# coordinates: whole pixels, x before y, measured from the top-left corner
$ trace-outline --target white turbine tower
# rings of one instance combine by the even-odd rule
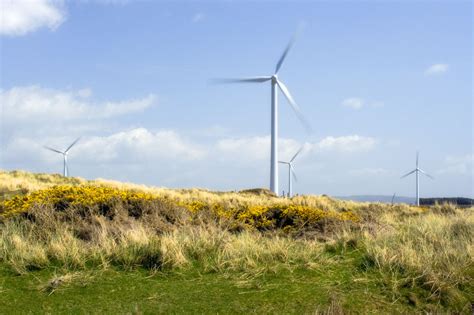
[[[416,157],[416,168],[413,170],[402,176],[401,178],[404,178],[414,173],[415,173],[416,179],[416,205],[419,206],[419,173],[421,173],[428,177],[432,179],[434,179],[433,177],[421,169],[419,167],[419,152],[417,152]]]
[[[278,176],[278,104],[277,100],[278,94],[277,86],[286,98],[299,119],[309,132],[310,127],[290,93],[288,89],[282,81],[278,77],[278,73],[285,59],[295,40],[295,36],[293,36],[279,60],[276,66],[274,74],[270,76],[260,76],[243,78],[225,79],[216,80],[220,83],[261,83],[269,81],[271,82],[271,148],[270,171],[270,190],[278,196],[279,193]]]
[[[296,153],[290,160],[291,161],[279,161],[279,163],[288,165],[288,197],[291,198],[292,196],[292,176],[296,182],[297,180],[297,179],[294,168],[293,163],[295,159],[299,154],[302,151],[303,147],[301,147]]]
[[[67,155],[68,156],[69,151],[80,139],[80,137],[79,137],[64,151],[62,151],[52,148],[45,146],[43,147],[49,150],[63,155],[63,164],[64,162],[63,176],[66,177],[68,176]]]

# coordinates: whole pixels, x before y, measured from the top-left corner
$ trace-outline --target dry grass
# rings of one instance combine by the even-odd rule
[[[379,272],[381,280],[394,294],[394,300],[401,298],[403,290],[423,290],[425,299],[434,303],[464,305],[474,298],[474,208],[461,209],[448,205],[441,205],[430,208],[420,208],[403,205],[390,206],[378,203],[359,203],[340,201],[323,196],[301,196],[290,199],[279,199],[268,194],[240,193],[219,193],[202,190],[170,190],[99,180],[93,184],[130,190],[150,195],[166,202],[140,203],[140,215],[129,209],[130,203],[112,203],[107,211],[84,211],[71,204],[60,211],[53,205],[43,204],[33,206],[26,215],[5,219],[0,228],[0,260],[20,274],[54,265],[67,270],[84,270],[90,267],[106,269],[112,266],[128,269],[140,267],[161,271],[200,268],[207,272],[242,273],[251,277],[283,269],[304,268],[322,268],[329,263],[338,263],[329,259],[328,250],[340,247],[350,250],[355,249],[364,257],[365,267]],[[318,218],[313,225],[293,224],[294,229],[290,231],[278,225],[266,230],[259,230],[238,221],[248,218],[244,216],[220,216],[209,209],[219,204],[219,211],[241,214],[240,208],[251,212],[261,208],[279,206],[283,209],[305,209],[309,207],[328,212],[357,214],[358,220],[331,220]],[[53,186],[57,178],[40,175],[1,172],[0,177],[0,190],[21,189],[32,191]],[[316,310],[325,313],[342,313],[335,301],[329,310]],[[71,180],[70,185],[92,184],[82,180]],[[201,211],[188,211],[183,205],[198,207]],[[243,285],[248,282],[244,276]]]
[[[318,306],[313,314],[314,315],[343,315],[348,313],[344,310],[344,308],[340,300],[337,296],[332,296],[330,300],[329,306],[325,308],[320,308],[322,307]]]
[[[30,192],[50,187],[61,184],[65,184],[76,185],[86,183],[86,180],[79,178],[72,178],[70,177],[66,178],[58,174],[36,174],[17,170],[8,172],[0,170],[0,193],[23,192],[23,193]]]
[[[41,283],[38,287],[39,290],[46,293],[50,295],[57,291],[72,285],[79,285],[84,286],[88,284],[92,280],[92,276],[86,273],[82,272],[68,272],[61,274],[56,274],[50,279],[44,283]]]
[[[232,271],[251,272],[264,266],[268,270],[277,265],[289,268],[306,264],[307,262],[316,260],[324,248],[315,241],[296,240],[285,237],[273,236],[266,236],[254,231],[246,231],[239,233],[233,233],[216,224],[195,225],[191,224],[166,232],[158,234],[143,222],[135,219],[128,219],[121,222],[112,221],[98,216],[92,218],[88,238],[84,240],[77,237],[77,228],[69,222],[60,222],[56,214],[49,210],[36,217],[34,222],[17,218],[6,221],[0,232],[0,258],[11,266],[13,270],[21,274],[33,269],[45,268],[50,265],[60,266],[67,269],[83,269],[87,266],[97,266],[104,268],[114,265],[128,269],[139,267],[162,270],[171,270],[191,267],[197,263],[207,271]]]
[[[377,267],[388,275],[390,283],[398,288],[405,287],[409,288],[420,287],[428,290],[431,294],[427,299],[459,299],[456,289],[472,285],[474,278],[474,209],[458,210],[451,206],[442,206],[443,210],[435,209],[419,216],[407,217],[403,219],[385,218],[390,224],[390,229],[381,230],[374,234],[365,234],[363,238],[368,256]],[[444,210],[451,208],[449,212]]]

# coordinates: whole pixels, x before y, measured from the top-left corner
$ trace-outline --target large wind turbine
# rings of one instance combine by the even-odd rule
[[[432,179],[434,179],[433,177],[421,169],[419,167],[419,152],[417,152],[416,157],[416,168],[413,170],[402,176],[401,178],[404,178],[414,173],[415,173],[416,179],[416,205],[419,206],[419,173],[421,173],[428,177]]]
[[[278,92],[277,87],[279,88],[288,101],[290,105],[296,114],[299,120],[303,123],[307,130],[310,130],[310,126],[306,121],[298,106],[294,100],[285,84],[278,78],[278,73],[289,51],[293,45],[296,36],[293,36],[277,63],[274,74],[270,76],[260,76],[243,78],[227,79],[221,79],[216,81],[220,83],[261,83],[269,81],[271,82],[271,148],[270,171],[270,190],[278,196],[278,150]]]
[[[64,168],[63,171],[63,176],[66,177],[68,176],[67,155],[68,156],[69,151],[80,139],[80,137],[79,137],[64,151],[62,151],[52,148],[45,146],[43,147],[49,150],[63,155]]]
[[[302,151],[303,147],[301,147],[296,153],[290,160],[291,161],[279,161],[279,163],[288,165],[288,197],[292,198],[292,176],[296,182],[297,180],[294,168],[293,163],[295,159],[299,154]]]

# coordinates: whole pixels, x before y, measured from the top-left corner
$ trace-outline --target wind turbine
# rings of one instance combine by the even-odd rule
[[[293,163],[295,159],[303,149],[303,147],[301,147],[296,153],[290,160],[291,161],[279,161],[279,163],[288,165],[288,197],[292,198],[292,176],[296,182],[297,180],[297,179],[294,168]]]
[[[66,177],[68,176],[67,155],[68,156],[69,151],[80,139],[80,137],[78,137],[65,151],[61,151],[50,147],[44,146],[44,148],[49,150],[63,155],[64,168],[63,171],[63,176]]]
[[[225,79],[220,79],[216,81],[219,83],[261,83],[269,81],[271,82],[271,147],[270,170],[270,190],[278,196],[279,193],[278,188],[278,121],[278,88],[279,88],[288,101],[290,105],[300,121],[301,121],[308,131],[310,131],[310,126],[304,117],[300,109],[294,100],[285,84],[278,78],[278,73],[289,51],[293,45],[296,37],[296,33],[290,41],[276,65],[275,71],[272,75],[241,78]]]
[[[419,152],[417,152],[416,157],[416,168],[413,170],[402,176],[401,178],[404,178],[414,173],[415,173],[416,179],[416,205],[419,206],[419,173],[421,173],[428,177],[432,179],[434,179],[433,177],[418,167],[419,165]]]

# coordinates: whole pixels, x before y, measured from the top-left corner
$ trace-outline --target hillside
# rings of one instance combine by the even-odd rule
[[[451,205],[437,205],[430,207],[413,207],[405,204],[361,203],[334,199],[326,196],[299,196],[289,199],[276,197],[264,190],[258,189],[239,192],[215,192],[197,189],[177,190],[101,180],[90,181],[56,175],[0,171],[0,312],[137,313],[293,313],[332,314],[357,313],[454,313],[469,314],[474,296],[474,208],[457,208]]]
[[[335,196],[335,198],[343,200],[349,200],[359,202],[371,202],[394,203],[398,203],[415,204],[415,198],[411,197],[400,196],[378,195],[352,195],[350,196]],[[470,198],[462,197],[433,197],[431,198],[420,198],[420,204],[422,205],[431,206],[436,204],[440,204],[447,203],[465,207],[474,205],[474,199]]]

